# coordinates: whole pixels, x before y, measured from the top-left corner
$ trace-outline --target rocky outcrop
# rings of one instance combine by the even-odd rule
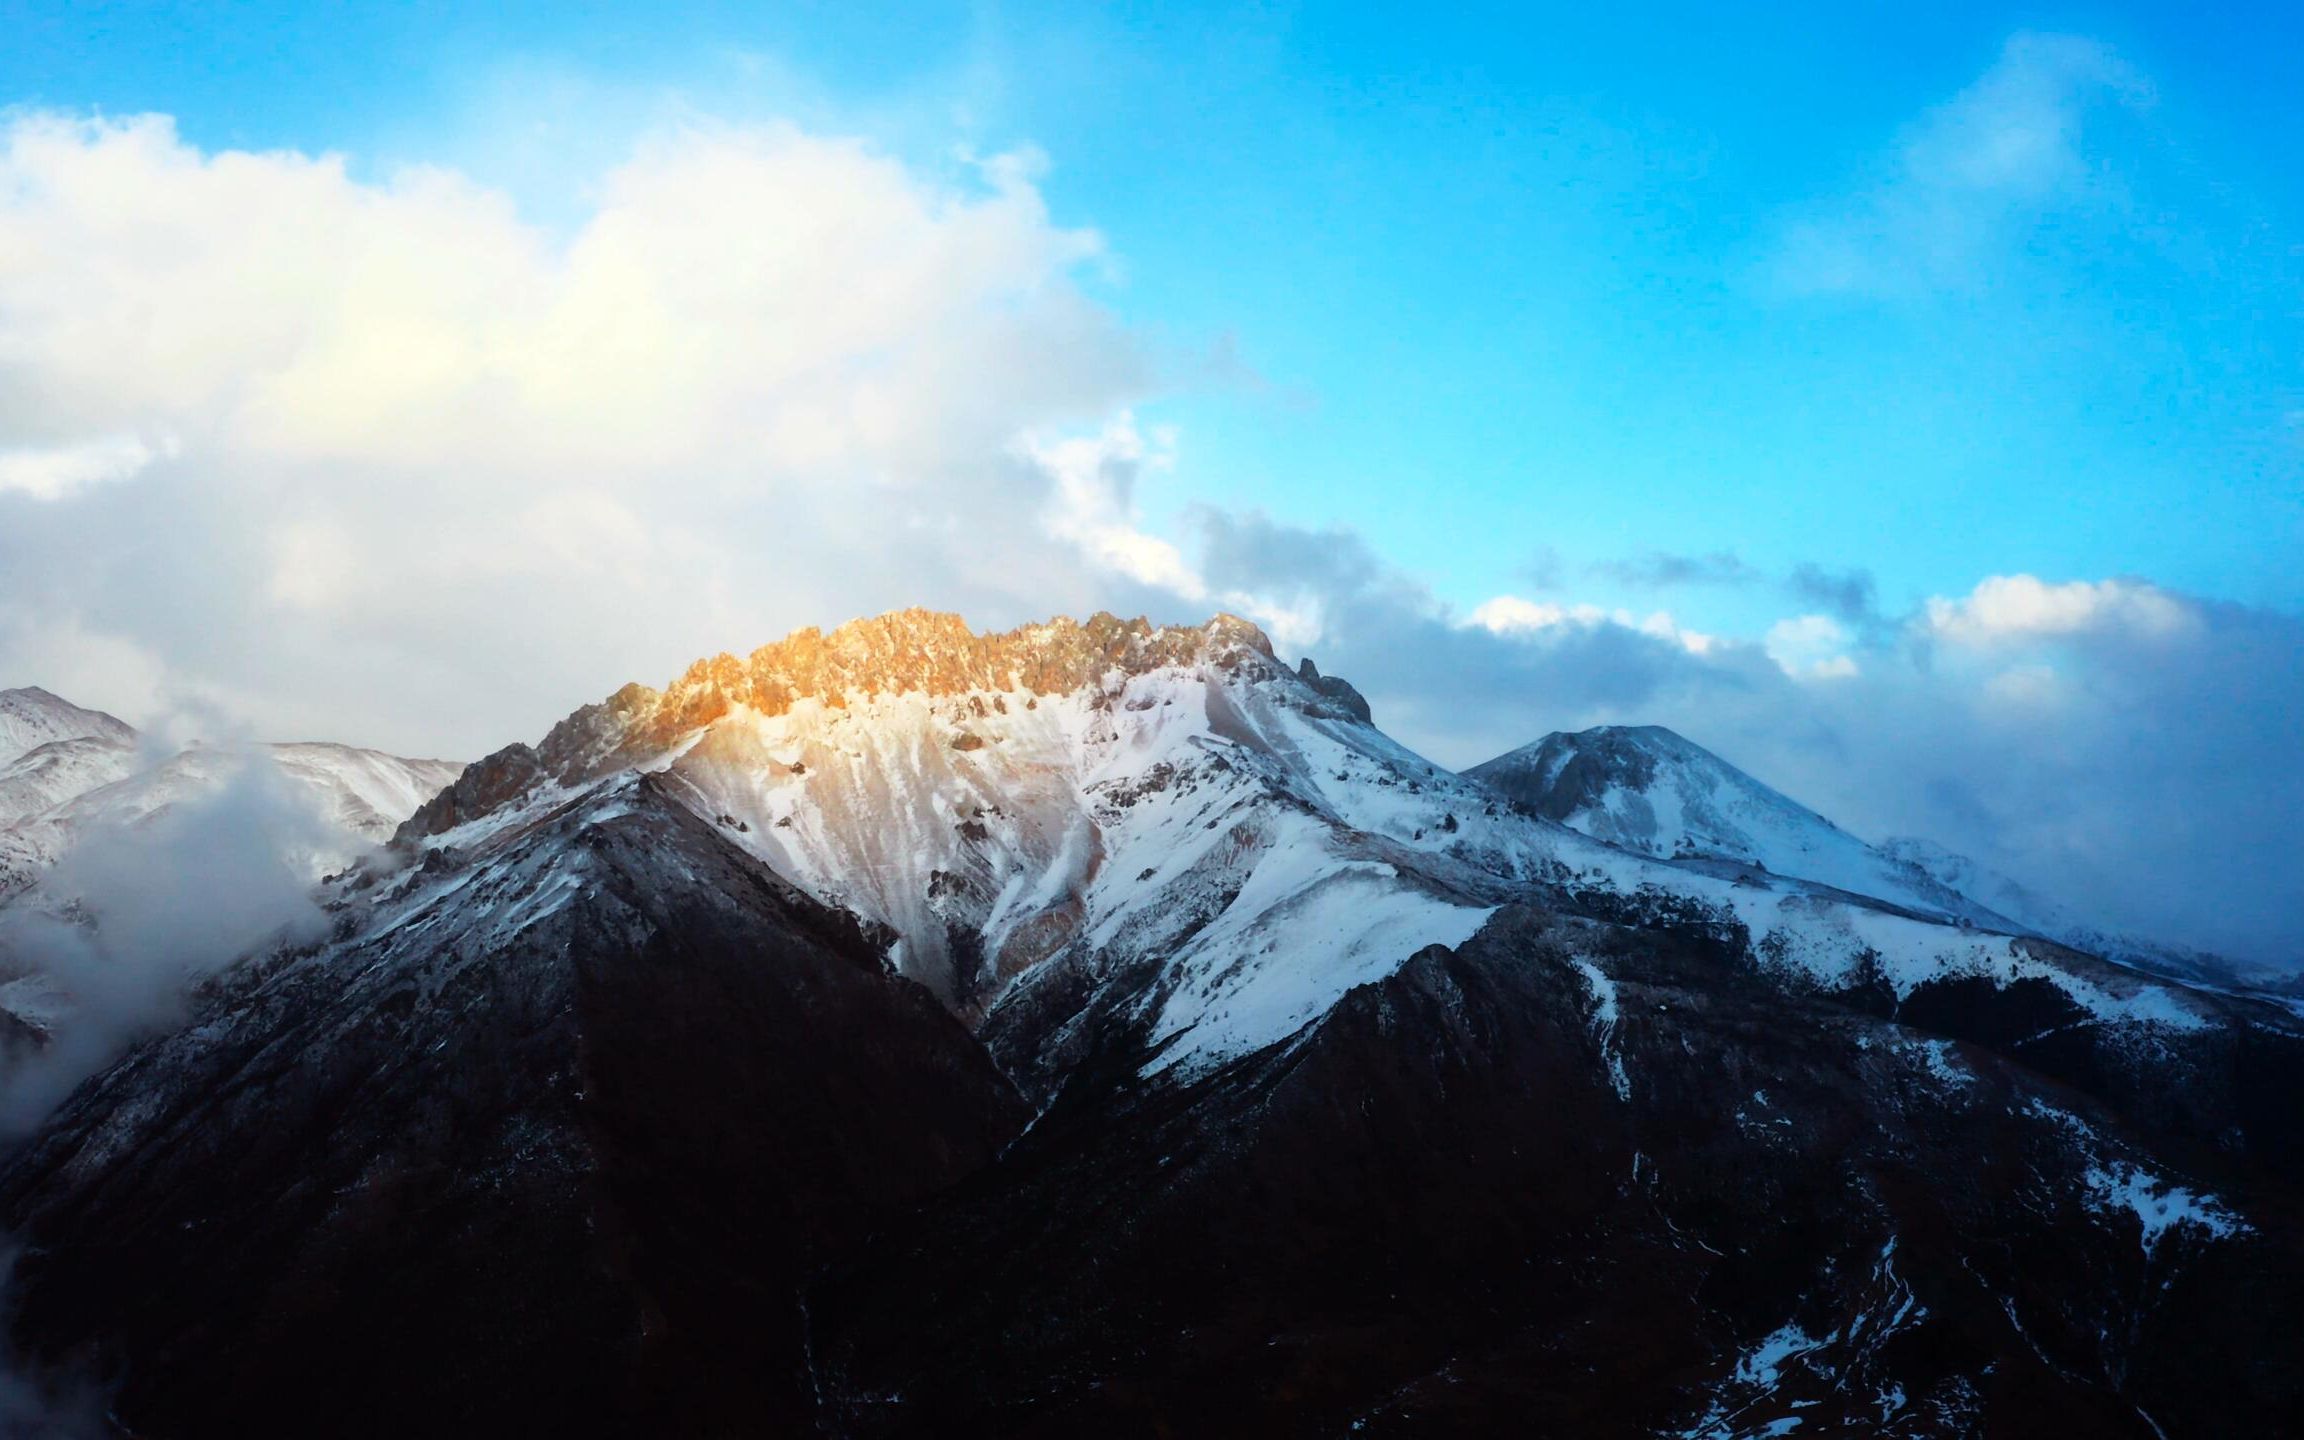
[[[475,765],[481,772],[418,812],[403,829],[403,843],[435,835],[488,813],[538,778],[576,786],[666,748],[741,707],[764,717],[783,714],[802,698],[840,709],[852,695],[913,694],[943,698],[976,693],[1067,694],[1100,684],[1108,674],[1139,675],[1167,666],[1207,663],[1231,672],[1247,665],[1285,676],[1264,633],[1249,621],[1221,613],[1202,626],[1174,627],[1099,613],[1082,623],[1063,617],[1005,632],[977,634],[957,615],[914,609],[851,622],[827,633],[808,627],[741,658],[726,653],[698,661],[661,692],[633,683],[563,719],[533,750],[517,744]]]
[[[527,792],[545,773],[535,748],[517,742],[467,766],[450,785],[419,807],[399,828],[394,839],[439,834],[486,815]]]
[[[1354,686],[1340,677],[1322,675],[1310,656],[1300,660],[1299,678],[1319,694],[1332,701],[1346,714],[1364,724],[1373,724],[1369,703]]]

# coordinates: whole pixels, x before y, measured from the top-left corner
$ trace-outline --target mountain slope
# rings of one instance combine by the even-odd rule
[[[0,690],[0,764],[5,764],[46,743],[80,739],[99,739],[123,745],[133,744],[136,732],[114,716],[80,707],[37,687]]]
[[[117,1413],[172,1435],[705,1434],[774,1431],[812,1410],[797,1285],[815,1253],[985,1163],[1025,1118],[1010,1088],[926,994],[886,975],[864,932],[764,871],[645,779],[609,784],[468,860],[373,882],[383,893],[338,911],[341,934],[325,947],[252,961],[208,996],[210,1022],[151,1045],[84,1089],[0,1178],[0,1226],[35,1241],[15,1271],[17,1352],[33,1360],[128,1365]]]
[[[2294,1119],[2262,1115],[2250,1146],[2219,1155],[2179,1118],[2137,1125],[2142,1091],[2186,1088],[2223,1121],[2235,1093],[2298,1093],[2304,1042],[2261,1008],[2106,1087],[2116,1107],[2028,1067],[2020,1039],[2034,1027],[2023,995],[1939,981],[1914,993],[1910,1023],[1867,1012],[1861,993],[1817,994],[1736,965],[1716,941],[1513,908],[1454,951],[1435,947],[1362,987],[1297,1037],[1191,1079],[1137,1080],[1126,1046],[1078,1069],[1024,1139],[925,1225],[828,1277],[815,1306],[839,1434],[1559,1434],[2208,1435],[2280,1428],[2304,1378],[2272,1338],[2299,1323],[2304,1256],[2286,1219],[2298,1176]],[[2116,1041],[2091,1063],[2125,1064]]]
[[[42,824],[68,835],[103,825],[141,825],[168,808],[213,790],[238,768],[254,761],[273,764],[300,802],[339,839],[299,858],[314,878],[350,859],[362,845],[383,844],[415,809],[453,780],[464,767],[454,762],[407,758],[335,743],[303,742],[246,746],[192,746],[166,760],[113,783],[81,794],[41,818]]]

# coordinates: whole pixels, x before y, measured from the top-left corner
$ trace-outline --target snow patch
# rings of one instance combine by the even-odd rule
[[[1611,1086],[1620,1099],[1629,1099],[1630,1085],[1622,1057],[1614,1043],[1615,1032],[1620,1016],[1618,991],[1614,981],[1593,962],[1581,957],[1573,957],[1571,963],[1583,978],[1593,1003],[1592,1027],[1609,1071]]]
[[[2129,1162],[2115,1162],[2090,1167],[2083,1178],[2093,1204],[2105,1214],[2132,1216],[2139,1226],[2141,1247],[2149,1259],[2165,1237],[2172,1232],[2189,1229],[2209,1239],[2231,1239],[2250,1228],[2213,1196],[2188,1190]]]

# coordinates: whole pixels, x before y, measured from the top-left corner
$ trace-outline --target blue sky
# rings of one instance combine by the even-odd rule
[[[34,683],[170,731],[211,723],[465,759],[543,731],[581,702],[810,625],[921,603],[994,627],[1103,607],[1185,621],[1229,607],[1365,689],[1389,732],[1451,766],[1591,723],[1667,723],[1865,836],[1926,835],[2117,925],[2295,965],[2304,706],[2304,316],[2304,16],[2232,6],[1452,8],[0,5],[0,684]]]
[[[1457,604],[1538,586],[1730,629],[1761,625],[1782,602],[1754,584],[1655,587],[1592,568],[1646,556],[1727,553],[1771,576],[1803,562],[1870,570],[1890,611],[2014,570],[2060,579],[2137,574],[2193,593],[2295,609],[2304,595],[2304,223],[2288,138],[2304,132],[2294,12],[2159,7],[1670,7],[1644,12],[1312,8],[652,6],[409,7],[10,7],[0,96],[57,107],[166,112],[200,146],[342,150],[360,170],[446,161],[508,188],[545,222],[581,213],[583,185],[641,129],[684,107],[726,118],[791,115],[935,165],[956,145],[1046,152],[1045,195],[1058,220],[1102,230],[1114,258],[1097,295],[1161,343],[1169,383],[1139,413],[1179,430],[1176,467],[1139,496],[1155,523],[1209,498],[1313,525],[1348,524]],[[2084,35],[2132,68],[2141,97],[2125,102],[2079,82],[2073,152],[2117,197],[2052,195],[2016,207],[1953,273],[1900,293],[1791,293],[1771,278],[1788,225],[1860,204],[1917,125],[1988,72],[2013,34]]]

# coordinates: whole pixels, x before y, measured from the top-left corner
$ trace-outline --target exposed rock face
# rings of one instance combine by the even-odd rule
[[[1065,695],[1099,685],[1111,671],[1130,676],[1204,660],[1229,667],[1255,663],[1275,668],[1270,641],[1253,623],[1224,614],[1202,627],[1165,627],[1100,613],[1081,623],[1064,617],[1002,633],[977,634],[957,615],[914,609],[851,622],[829,633],[805,628],[742,659],[728,653],[698,661],[661,693],[630,683],[599,704],[583,707],[556,726],[533,751],[515,745],[481,763],[493,772],[449,806],[423,808],[407,825],[411,838],[437,834],[487,813],[529,763],[562,784],[577,784],[664,749],[742,707],[763,718],[784,715],[802,698],[843,709],[853,696],[916,695],[933,699],[981,692]]]
[[[437,834],[489,814],[528,789],[543,773],[535,749],[517,742],[469,765],[446,787],[422,805],[401,825],[399,833]]]
[[[1311,657],[1304,657],[1300,663],[1299,677],[1323,695],[1333,700],[1349,714],[1363,723],[1372,723],[1372,714],[1368,703],[1356,688],[1340,677],[1322,676]]]

